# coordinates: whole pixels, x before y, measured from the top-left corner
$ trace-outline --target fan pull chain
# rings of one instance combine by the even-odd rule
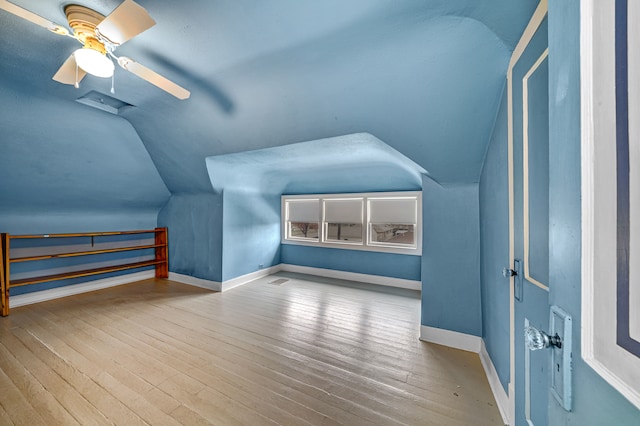
[[[111,94],[115,94],[115,87],[114,89],[115,81],[115,63],[114,66],[114,71],[112,75],[111,88],[110,92]],[[111,61],[113,64],[113,56],[112,58],[111,50],[109,50],[109,56],[107,56]]]
[[[78,65],[76,61],[75,79],[74,87],[77,89],[79,88],[78,75]]]

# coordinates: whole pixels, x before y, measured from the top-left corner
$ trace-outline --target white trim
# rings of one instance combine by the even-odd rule
[[[513,146],[514,142],[513,107],[513,68],[520,58],[546,16],[548,8],[547,0],[541,0],[513,52],[508,66],[507,75],[508,111],[508,154],[509,226],[509,267],[513,268],[515,257],[514,204],[515,200],[514,189],[514,151]],[[514,294],[515,278],[511,277],[509,281],[510,285],[510,368],[509,399],[509,424],[515,424],[515,299]]]
[[[281,264],[279,264],[274,266],[266,268],[238,277],[228,280],[222,282],[221,292],[223,292],[266,276],[273,274],[282,270]]]
[[[10,307],[13,308],[74,295],[103,289],[143,280],[150,279],[155,277],[155,270],[150,270],[133,273],[107,278],[76,284],[45,290],[22,294],[10,297]]]
[[[418,256],[422,255],[422,191],[399,191],[397,192],[384,192],[329,194],[287,195],[281,195],[281,244],[365,251],[411,255]],[[415,199],[416,205],[416,223],[411,223],[414,227],[414,244],[391,243],[387,244],[381,243],[371,243],[370,238],[369,199],[383,199],[381,198],[396,199]],[[325,206],[325,201],[346,200],[356,200],[362,200],[362,235],[361,240],[352,242],[331,240],[327,238],[327,226]],[[290,237],[290,226],[288,216],[288,203],[301,200],[320,200],[318,205],[320,220],[318,226],[319,239],[312,238]]]
[[[505,424],[509,423],[508,411],[509,405],[509,398],[507,393],[503,387],[498,375],[497,371],[488,353],[484,340],[482,340],[479,355],[483,367],[500,413]]]
[[[279,265],[281,271],[292,272],[325,277],[366,283],[407,289],[421,291],[422,285],[421,281],[366,274],[342,271],[337,270],[320,268],[287,264],[281,264]]]
[[[515,221],[514,202],[514,179],[513,118],[513,99],[512,76],[512,68],[510,64],[507,74],[508,108],[508,190],[508,196],[509,248],[509,268],[515,268],[515,236],[514,225]],[[511,276],[509,280],[509,319],[510,365],[509,398],[509,410],[508,412],[509,424],[514,424],[515,416],[515,277]]]
[[[280,271],[281,269],[280,265],[276,265],[271,267],[263,269],[228,280],[221,282],[203,279],[170,271],[168,279],[174,281],[219,292],[223,292],[263,277]]]
[[[593,262],[595,258],[594,213],[595,204],[593,191],[586,189],[594,187],[594,179],[593,166],[594,162],[595,128],[593,120],[594,115],[594,83],[593,60],[594,4],[592,0],[581,2],[581,96],[582,100],[581,105],[581,178],[582,254],[581,270],[582,278],[582,286],[581,321],[582,325],[581,352],[584,360],[602,375],[601,364],[595,361],[593,352],[594,342],[594,319],[593,312],[594,276]]]
[[[214,291],[221,291],[222,286],[221,282],[203,279],[183,274],[173,272],[169,272],[168,279],[172,281],[207,289]]]
[[[458,349],[476,353],[480,352],[482,340],[481,337],[449,330],[422,325],[421,324],[419,340],[442,345]]]
[[[203,279],[173,272],[169,272],[169,280],[214,291],[224,292],[263,277],[282,271],[301,273],[305,274],[367,283],[371,284],[402,288],[421,291],[421,281],[416,281],[390,277],[356,273],[294,265],[286,264],[279,264],[274,266],[266,268],[241,276],[221,282]],[[12,308],[41,302],[98,290],[143,280],[155,278],[155,271],[151,270],[128,274],[40,291],[18,295],[10,297],[10,304]]]
[[[586,363],[633,404],[640,409],[640,388],[632,386],[639,382],[628,378],[633,374],[637,374],[639,362],[637,358],[618,346],[613,339],[615,335],[615,281],[608,278],[615,275],[615,259],[610,258],[608,247],[615,247],[615,216],[610,212],[611,205],[615,206],[615,196],[611,190],[611,176],[615,176],[615,153],[610,141],[615,141],[615,90],[614,41],[615,22],[613,1],[585,0],[581,2],[580,66],[581,70],[581,187],[582,247],[581,272],[582,276],[581,325],[581,354]]]
[[[640,252],[640,206],[640,191],[638,190],[640,181],[640,121],[634,118],[640,116],[640,81],[634,77],[640,74],[640,24],[640,2],[631,0],[628,4],[628,75],[633,77],[628,79],[628,113],[631,118],[628,123],[629,141],[629,155],[630,171],[629,176],[630,232],[630,255],[631,259],[637,259]],[[629,267],[629,336],[636,341],[640,341],[640,263],[631,261]]]
[[[526,49],[529,43],[535,34],[547,13],[548,9],[548,0],[541,0],[521,37],[512,54],[508,68],[510,72],[514,67]]]
[[[528,132],[529,128],[528,87],[528,80],[548,56],[549,49],[547,47],[522,79],[522,104],[523,112],[522,123],[523,137],[522,141],[523,161],[523,208],[524,256],[524,276],[527,281],[537,286],[546,291],[549,291],[549,286],[531,276],[529,268],[530,246],[530,241],[529,190],[529,143]]]

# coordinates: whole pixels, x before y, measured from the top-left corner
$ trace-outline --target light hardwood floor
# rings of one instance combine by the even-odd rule
[[[28,425],[123,425],[228,424],[353,425],[498,425],[502,422],[477,355],[419,341],[420,301],[417,292],[358,284],[282,272],[220,294],[165,280],[151,280],[13,309],[9,317],[0,318],[0,424]]]

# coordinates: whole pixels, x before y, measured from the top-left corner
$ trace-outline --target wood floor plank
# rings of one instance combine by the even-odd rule
[[[360,391],[362,395],[366,395],[369,392],[370,386],[369,382],[365,384],[363,389],[360,390]],[[381,408],[382,406],[384,411],[385,410],[389,409],[386,405],[384,401],[384,400],[379,401]],[[154,322],[155,324],[164,320],[159,315]],[[167,324],[160,326],[163,328],[170,328],[172,324]],[[461,389],[453,389],[455,390],[450,393],[459,393]],[[339,371],[335,374],[337,378],[343,372]],[[176,321],[176,316],[172,314],[172,321]],[[251,338],[252,341],[256,339],[256,335]],[[378,386],[375,386],[374,389],[380,385],[378,383]],[[386,394],[383,396],[388,397]],[[147,312],[147,314],[148,314],[152,312]],[[368,396],[371,397],[371,395]],[[327,372],[322,372],[325,373]]]
[[[60,419],[67,425],[80,424],[62,406],[51,393],[47,391],[37,379],[0,343],[0,370],[4,372],[12,380],[16,387],[30,404],[35,412],[43,419],[53,418]]]
[[[2,405],[1,401],[0,404],[0,425],[12,425],[14,424],[7,413]]]
[[[166,280],[150,280],[13,309],[10,317],[0,319],[0,425],[30,421],[29,416],[41,417],[49,424],[132,424],[371,425],[496,425],[502,422],[477,355],[419,341],[420,299],[416,292],[280,272],[220,294]],[[279,285],[268,283],[278,278],[287,279]]]
[[[271,400],[271,394],[279,396],[294,405],[288,405],[300,418],[312,418],[316,424],[331,424],[330,419],[323,415],[287,397],[273,391],[273,387],[278,382],[269,382],[258,388],[255,381],[246,380],[246,365],[233,372],[219,367],[225,360],[216,356],[214,351],[204,351],[184,343],[168,335],[159,332],[151,333],[149,327],[142,327],[133,321],[124,328],[124,332],[129,333],[142,341],[146,340],[147,344],[152,345],[160,342],[162,349],[168,353],[187,354],[194,356],[199,360],[209,358],[213,364],[203,368],[202,362],[197,362],[193,369],[187,373],[191,376],[197,378],[204,377],[202,383],[217,383],[221,380],[225,380],[231,384],[241,384],[240,389],[248,389],[252,392],[260,395],[262,399],[269,399],[272,403],[281,405],[284,400],[275,401]],[[232,369],[238,364],[229,362],[226,366]],[[92,318],[96,318],[101,315],[93,311]],[[296,395],[295,398],[299,399],[302,395]],[[146,330],[147,334],[143,334],[141,330]],[[149,334],[151,334],[158,339],[153,339]],[[304,412],[299,411],[301,406]],[[176,362],[174,357],[171,362]]]
[[[288,353],[294,356],[301,354],[312,358],[317,361],[331,366],[335,365],[340,367],[337,374],[342,374],[342,370],[358,369],[363,360],[360,354],[354,358],[347,355],[343,356],[336,351],[340,351],[339,344],[335,348],[327,348],[323,351],[318,346],[304,342],[298,339],[291,343],[274,341],[266,335],[267,331],[258,324],[251,332],[226,328],[214,328],[213,324],[203,326],[194,334],[198,337],[202,334],[214,336],[220,341],[230,340],[235,342],[233,346],[239,346],[244,344],[249,352],[254,352],[260,349],[276,351],[278,356]],[[369,371],[369,375],[380,377],[392,374],[395,370],[390,368],[384,369],[379,366],[374,370],[368,365],[360,370],[364,373]],[[175,317],[169,321],[159,316],[154,320],[159,328],[170,329],[174,326],[170,321],[176,321]],[[402,372],[397,375],[396,379],[402,382],[406,380],[406,370],[397,370]],[[349,364],[338,364],[339,358],[345,358]],[[305,358],[301,358],[300,363],[305,364],[309,361]]]
[[[62,377],[80,394],[96,408],[107,419],[108,423],[114,422],[118,424],[139,425],[144,425],[145,423],[138,415],[123,404],[116,398],[95,382],[88,376],[83,373],[75,366],[45,343],[34,333],[23,330],[18,330],[15,334],[31,351],[54,371]]]
[[[455,388],[449,393],[448,391],[448,395],[450,395],[456,393],[460,396],[460,389],[456,388]],[[162,315],[159,315],[154,322],[163,321]],[[369,391],[367,386],[364,387],[366,388],[361,391],[364,394]],[[170,323],[169,325],[165,324],[161,326],[164,328],[171,327]],[[176,317],[178,317],[174,315],[169,317],[173,318],[170,320],[174,322]],[[249,340],[255,340],[256,336],[254,336]],[[147,314],[152,313],[153,313],[153,309],[152,311],[148,311]],[[180,323],[179,327],[184,327],[184,325]],[[433,403],[430,403],[432,407],[433,410]],[[444,407],[444,408],[446,412],[446,407]],[[168,319],[165,321],[169,321]],[[339,374],[341,373],[337,373],[335,374]],[[181,331],[183,330],[178,330]],[[178,332],[177,330],[176,333]]]
[[[393,421],[389,419],[385,419],[384,414],[376,413],[372,414],[369,409],[359,406],[355,406],[351,408],[363,415],[366,420],[373,421],[372,417],[376,419],[385,423],[392,423]],[[172,324],[162,324],[162,318],[159,317],[154,320],[154,324],[158,327],[165,329],[171,329]],[[385,410],[396,410],[392,407],[390,408],[383,404],[381,407]],[[336,372],[336,377],[339,377],[342,371]],[[361,391],[364,396],[368,393],[368,389],[367,391]],[[215,350],[215,348],[211,348],[208,350]],[[382,418],[378,419],[379,416],[382,416]],[[349,401],[343,401],[344,403]],[[302,367],[303,369],[306,367]]]
[[[55,397],[65,408],[80,424],[87,425],[107,425],[111,424],[82,394],[75,389],[64,379],[55,372],[44,362],[39,358],[28,348],[12,333],[5,333],[2,337],[3,344],[12,354],[24,364],[25,368],[29,370],[43,386],[51,392]],[[4,407],[9,412],[16,410],[16,406]]]
[[[31,405],[25,396],[21,393],[19,388],[13,382],[10,377],[7,376],[3,370],[0,370],[0,395],[2,395],[2,401],[1,403],[7,412],[12,422],[17,425],[47,425],[44,420]]]

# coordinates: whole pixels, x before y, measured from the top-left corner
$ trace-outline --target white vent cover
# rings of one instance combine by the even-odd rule
[[[92,90],[76,100],[78,102],[91,107],[116,115],[118,115],[122,110],[134,106],[130,104],[105,94]]]

